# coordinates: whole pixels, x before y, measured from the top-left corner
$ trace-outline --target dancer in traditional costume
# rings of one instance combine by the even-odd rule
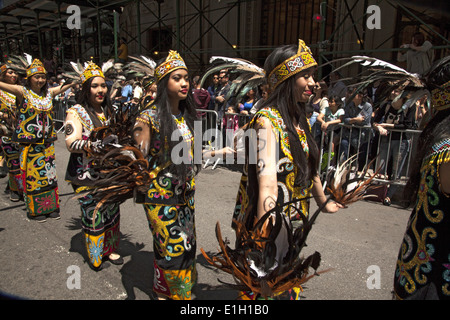
[[[42,222],[46,221],[47,216],[56,219],[60,219],[59,197],[56,170],[54,142],[57,138],[53,120],[53,108],[52,99],[72,86],[74,84],[68,84],[60,87],[48,88],[46,77],[46,71],[40,59],[32,59],[30,55],[26,55],[27,59],[17,58],[26,66],[21,66],[26,73],[26,82],[24,86],[9,84],[0,82],[0,89],[15,95],[18,106],[17,111],[17,124],[12,136],[12,142],[20,144],[20,166],[24,188],[24,194],[28,218]]]
[[[310,130],[307,120],[305,106],[313,91],[315,84],[313,77],[317,64],[308,48],[303,41],[299,40],[299,46],[286,46],[276,49],[266,60],[264,67],[272,93],[254,116],[249,126],[258,136],[257,158],[251,164],[249,153],[246,157],[245,169],[240,184],[235,212],[233,218],[250,229],[270,210],[274,208],[277,203],[282,204],[293,200],[305,199],[293,205],[283,206],[283,214],[285,219],[292,221],[301,220],[300,212],[307,218],[309,213],[309,199],[311,192],[319,207],[328,212],[335,212],[341,207],[334,202],[327,202],[317,171],[319,156],[318,149]],[[288,248],[278,247],[277,260],[281,262]]]
[[[23,200],[23,183],[20,169],[19,154],[19,146],[11,141],[12,133],[15,128],[16,112],[16,97],[12,94],[2,90],[0,90],[0,118],[2,122],[3,133],[0,138],[0,150],[2,150],[4,155],[9,175],[7,185],[7,190],[9,190],[11,201],[15,202]],[[0,81],[4,82],[8,84],[16,85],[19,79],[18,73],[12,68],[12,61],[8,61],[0,67]]]
[[[412,157],[413,161],[409,180],[405,188],[405,193],[414,205],[400,249],[394,275],[394,291],[396,299],[410,299],[414,300],[431,299],[450,299],[450,169],[450,57],[447,57],[435,63],[424,77],[425,87],[430,91],[431,101],[430,120],[423,130],[419,138],[416,154]]]
[[[66,145],[71,154],[66,172],[66,180],[72,183],[73,188],[76,192],[85,191],[85,179],[95,179],[95,174],[91,175],[90,169],[91,161],[86,151],[99,149],[100,144],[89,140],[93,131],[97,128],[108,126],[112,110],[104,75],[103,70],[94,63],[90,61],[83,71],[77,64],[71,64],[79,75],[82,84],[81,91],[77,97],[77,104],[68,109],[65,123]],[[96,207],[98,203],[94,200],[92,195],[86,195],[78,199],[81,209],[81,222],[84,241],[90,267],[97,271],[101,269],[105,260],[109,260],[113,264],[123,264],[123,258],[114,252],[118,249],[120,234],[120,203],[113,203],[102,206],[96,213]]]
[[[153,236],[155,258],[154,263],[154,284],[153,289],[159,297],[177,300],[191,299],[191,291],[196,281],[197,275],[195,265],[196,248],[195,211],[194,199],[195,187],[194,176],[198,165],[194,164],[194,121],[197,115],[192,99],[188,71],[185,63],[181,56],[175,51],[170,51],[166,59],[155,68],[155,75],[157,82],[157,96],[151,107],[143,111],[137,119],[135,130],[135,139],[137,144],[149,163],[150,176],[152,180],[146,191],[138,196],[136,201],[143,204]],[[229,147],[213,152],[217,154],[224,154],[233,152]],[[181,157],[177,151],[179,146],[184,146]],[[176,141],[173,141],[173,134],[177,134]]]

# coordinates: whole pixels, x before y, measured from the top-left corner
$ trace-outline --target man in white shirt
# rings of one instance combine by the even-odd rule
[[[403,44],[401,48],[407,49],[406,53],[402,53],[399,51],[397,55],[397,59],[400,63],[406,61],[407,65],[406,70],[411,73],[416,73],[422,75],[428,71],[434,59],[434,54],[432,49],[432,45],[429,41],[425,41],[424,35],[422,33],[418,32],[413,35],[412,39],[411,44]]]

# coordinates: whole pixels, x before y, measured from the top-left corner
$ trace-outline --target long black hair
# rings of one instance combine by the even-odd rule
[[[277,109],[282,117],[287,129],[290,148],[294,163],[297,168],[297,174],[295,182],[295,186],[305,186],[308,180],[312,179],[317,175],[317,171],[319,159],[319,150],[310,130],[309,124],[307,120],[307,107],[305,102],[296,102],[295,76],[291,76],[277,86],[261,106],[260,109],[267,107],[273,107]],[[264,68],[267,75],[278,65],[287,59],[297,54],[298,48],[296,45],[287,45],[275,49],[267,58],[264,65]],[[305,132],[309,149],[309,157],[305,152],[302,147],[297,131],[294,127],[294,119]]]
[[[450,138],[450,107],[444,110],[436,112],[424,128],[418,139],[418,144],[415,156],[411,157],[412,161],[410,176],[404,190],[404,197],[407,204],[413,204],[416,200],[421,178],[420,171],[424,159],[428,154],[431,147],[438,142],[446,138]],[[430,91],[436,89],[445,90],[441,86],[450,80],[450,56],[438,61],[431,67],[429,72],[425,75],[425,79],[427,86]]]
[[[90,102],[91,86],[92,81],[95,77],[91,77],[83,83],[80,90],[76,93],[75,99],[77,103],[84,107],[93,122],[94,127],[101,127],[102,123],[95,114],[94,109]],[[105,92],[105,96],[104,100],[101,105],[103,109],[105,117],[108,119],[112,113],[112,106],[110,98],[109,92]]]
[[[168,74],[157,83],[157,90],[156,97],[153,104],[157,109],[157,116],[161,124],[160,129],[160,135],[163,146],[161,150],[164,154],[165,157],[170,157],[173,149],[180,141],[172,141],[172,135],[174,131],[179,129],[173,117],[171,106],[170,106],[166,88],[171,74]],[[192,94],[192,83],[190,80],[190,87],[188,91],[187,98],[179,102],[179,109],[184,118],[184,120],[194,136],[194,123],[197,119],[197,114]],[[176,174],[179,181],[183,182],[186,180],[188,173],[188,164],[182,163],[170,167],[171,171]],[[198,172],[200,166],[194,166],[195,172]],[[158,65],[165,61],[165,59],[158,61]],[[167,142],[168,149],[164,148],[164,143]]]

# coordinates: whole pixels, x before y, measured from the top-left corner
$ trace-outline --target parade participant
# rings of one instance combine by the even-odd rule
[[[89,174],[90,160],[85,151],[99,147],[88,139],[94,129],[108,125],[112,107],[109,97],[104,75],[101,69],[94,62],[89,62],[81,75],[82,90],[77,97],[77,104],[68,109],[65,123],[66,143],[67,149],[71,152],[66,174],[66,180],[72,183],[72,187],[77,193],[86,190],[83,186]],[[120,207],[119,203],[108,204],[101,207],[98,213],[94,213],[97,203],[91,195],[87,195],[78,199],[81,209],[81,222],[84,242],[85,242],[89,265],[95,271],[102,269],[104,261],[109,260],[112,264],[121,265],[124,259],[114,252],[118,249],[120,233]]]
[[[414,205],[399,252],[394,275],[394,298],[399,299],[450,299],[450,277],[449,268],[450,246],[449,232],[450,226],[450,155],[450,59],[448,56],[433,65],[424,79],[426,86],[431,93],[431,119],[420,135],[416,153],[413,159],[409,180],[405,188],[405,195]]]
[[[52,88],[48,88],[46,77],[47,72],[39,59],[33,59],[27,54],[26,67],[22,67],[26,74],[26,81],[24,86],[0,82],[0,89],[8,92],[16,96],[17,106],[17,124],[12,136],[12,142],[20,144],[20,166],[24,187],[24,195],[28,217],[41,222],[45,222],[47,216],[56,219],[60,219],[59,197],[56,170],[54,142],[57,138],[53,120],[53,105],[52,101],[54,97],[70,88],[73,84],[66,85]]]
[[[9,177],[7,183],[7,190],[9,190],[10,196],[10,200],[16,202],[23,199],[23,185],[21,177],[19,158],[19,146],[16,144],[11,142],[12,132],[14,128],[14,121],[16,110],[16,97],[6,91],[0,90],[0,118],[4,123],[3,127],[9,132],[4,132],[0,139],[0,150],[3,150],[7,168],[9,173]],[[19,79],[18,74],[15,70],[11,68],[11,61],[9,61],[0,67],[0,81],[15,85]]]
[[[194,121],[197,115],[192,98],[187,67],[181,56],[175,51],[170,51],[166,59],[161,62],[155,69],[155,75],[157,86],[156,98],[150,108],[143,111],[137,119],[135,130],[135,139],[137,144],[150,164],[150,176],[155,177],[145,193],[137,196],[136,202],[143,204],[153,236],[155,258],[154,263],[154,284],[153,289],[160,299],[167,298],[176,300],[183,299],[191,299],[191,291],[196,281],[197,276],[195,266],[196,244],[196,234],[194,216],[194,197],[195,187],[194,176],[197,169],[193,161],[194,139]],[[191,150],[180,157],[175,150],[179,143],[178,137],[182,137],[181,143],[188,147],[183,150]],[[208,153],[221,154],[231,152],[229,147]],[[205,156],[213,155],[205,152]],[[176,141],[172,138],[177,135]]]
[[[150,76],[143,78],[143,87],[144,93],[142,99],[141,97],[140,106],[140,110],[143,110],[149,107],[152,102],[154,101],[157,89],[155,81],[155,77]]]
[[[309,199],[311,192],[319,207],[323,207],[323,211],[332,213],[337,211],[341,206],[333,201],[327,203],[317,171],[319,158],[318,148],[311,133],[306,114],[306,103],[312,94],[315,83],[313,77],[317,64],[303,40],[299,40],[299,45],[283,46],[276,49],[267,57],[264,68],[272,92],[249,124],[249,129],[254,129],[258,138],[255,161],[251,162],[252,155],[247,151],[244,171],[240,183],[234,215],[233,227],[236,228],[236,222],[244,224],[249,231],[266,212],[274,208],[277,204],[281,204],[285,218],[291,221],[300,220],[298,209],[307,218],[309,207]],[[277,262],[281,263],[287,248],[283,244],[277,246]],[[256,295],[249,292],[243,292],[243,299],[256,299]],[[303,200],[291,205],[282,205],[296,199]]]

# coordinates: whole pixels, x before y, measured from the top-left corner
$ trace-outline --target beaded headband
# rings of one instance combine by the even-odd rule
[[[450,106],[450,80],[443,85],[442,84],[442,88],[438,88],[431,91],[431,97],[432,105],[436,110],[440,111],[446,109]]]
[[[101,68],[91,61],[90,62],[89,60],[88,65],[83,72],[80,77],[81,77],[82,84],[92,77],[96,77],[98,76],[104,78],[105,78]]]
[[[288,78],[296,74],[301,71],[311,67],[317,65],[317,63],[313,57],[311,52],[303,40],[299,39],[299,46],[297,54],[289,58],[280,64],[271,71],[268,77],[268,82],[273,91],[277,86]]]
[[[0,66],[0,73],[1,73],[5,72],[9,67],[10,69],[10,64],[12,63],[9,59],[7,62]]]
[[[180,69],[187,69],[186,65],[180,54],[175,51],[171,50],[170,50],[168,56],[165,61],[155,68],[155,72],[156,81],[158,82],[165,76],[175,70]]]
[[[27,68],[26,73],[26,79],[36,74],[41,73],[47,74],[47,73],[42,63],[39,59],[34,59],[30,66]]]

